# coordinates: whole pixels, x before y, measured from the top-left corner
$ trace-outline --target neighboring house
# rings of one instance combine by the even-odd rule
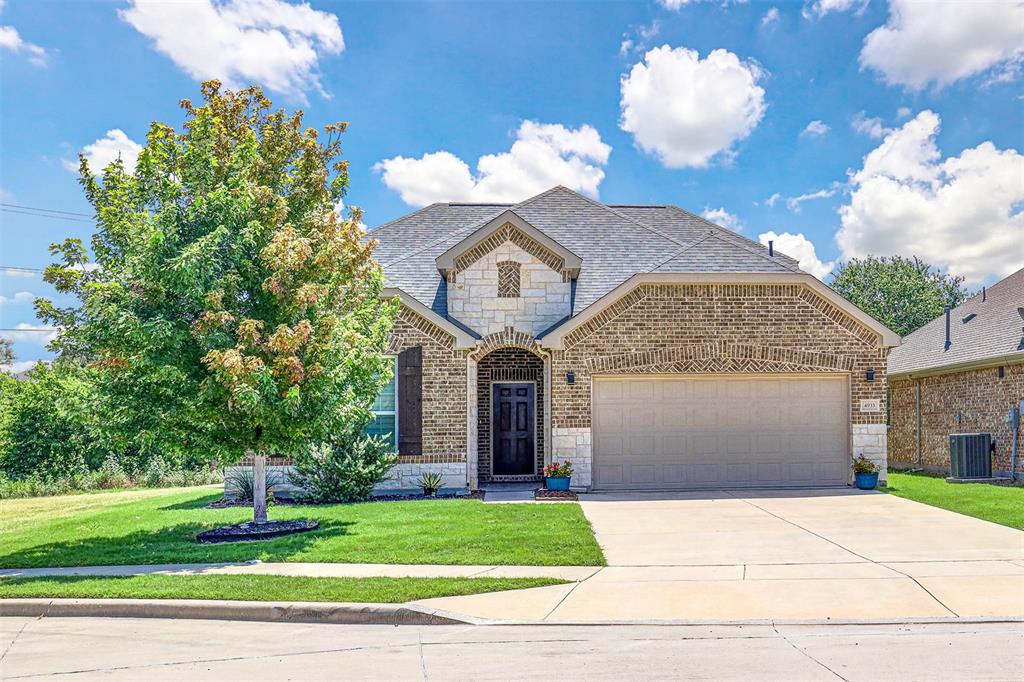
[[[602,205],[561,186],[515,205],[436,203],[369,232],[387,280],[384,295],[402,301],[388,351],[396,357],[396,378],[377,401],[373,432],[393,433],[399,458],[392,487],[411,487],[423,471],[442,471],[448,485],[473,486],[500,481],[538,480],[544,462],[571,459],[576,469],[573,485],[607,490],[845,485],[849,482],[851,453],[866,453],[886,470],[885,382],[887,353],[900,338],[796,265],[796,261],[674,206]]]
[[[902,345],[892,351],[889,358],[889,384],[891,396],[890,460],[900,466],[943,471],[949,471],[949,433],[987,432],[991,434],[996,446],[993,462],[993,472],[1009,473],[1013,433],[1007,420],[1008,410],[1024,401],[1024,268],[950,311],[947,336],[947,316],[943,315],[906,337]]]

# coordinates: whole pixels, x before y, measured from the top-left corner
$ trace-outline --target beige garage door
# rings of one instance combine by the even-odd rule
[[[847,380],[845,376],[720,375],[703,377],[595,378],[593,383],[594,487],[598,489],[671,489],[733,487],[823,486],[846,484],[849,476],[849,428]]]

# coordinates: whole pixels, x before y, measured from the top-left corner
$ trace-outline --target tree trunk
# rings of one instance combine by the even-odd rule
[[[260,454],[253,453],[253,502],[254,522],[259,523],[267,523],[267,513],[266,484],[266,457]]]

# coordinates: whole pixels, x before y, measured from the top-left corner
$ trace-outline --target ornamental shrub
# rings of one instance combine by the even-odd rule
[[[397,457],[389,452],[391,445],[390,439],[378,436],[368,436],[359,431],[338,437],[331,443],[314,448],[296,457],[294,470],[290,476],[291,483],[303,489],[302,499],[314,503],[359,502],[369,499],[374,487],[385,480]]]

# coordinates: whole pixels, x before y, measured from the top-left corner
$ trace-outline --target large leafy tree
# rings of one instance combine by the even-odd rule
[[[832,287],[863,310],[903,337],[943,313],[945,306],[955,307],[966,299],[967,291],[963,285],[963,278],[945,274],[916,258],[870,256],[864,259],[853,259],[840,265],[834,273]]]
[[[252,454],[258,478],[263,475],[267,454],[294,454],[368,417],[368,409],[389,371],[382,357],[395,306],[380,300],[383,276],[372,256],[373,242],[363,238],[356,208],[344,219],[334,209],[348,188],[347,162],[340,160],[343,123],[326,126],[323,135],[302,126],[302,112],[275,111],[258,87],[224,92],[216,80],[202,84],[203,104],[181,103],[187,117],[182,131],[154,122],[132,175],[118,159],[97,176],[83,157],[80,164],[81,183],[97,217],[90,264],[82,243],[73,239],[50,248],[61,260],[47,269],[44,277],[60,291],[75,294],[81,304],[62,309],[45,300],[36,304],[41,317],[63,328],[54,349],[100,369],[101,412],[112,436],[130,440],[143,433],[142,446],[193,460],[197,451],[226,464]],[[254,500],[256,521],[266,521],[265,499]]]

